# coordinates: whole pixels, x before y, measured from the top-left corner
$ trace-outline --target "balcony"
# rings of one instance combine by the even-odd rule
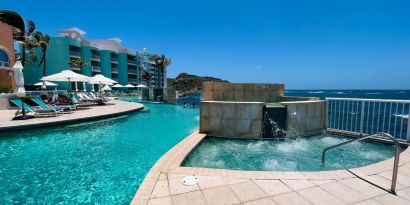
[[[137,65],[136,60],[128,59],[128,64],[131,65],[136,65],[136,63]]]
[[[128,79],[128,83],[133,84],[137,84],[137,82],[138,84],[137,79]]]
[[[111,68],[111,73],[118,73],[118,68]]]
[[[118,81],[118,77],[112,77],[112,80],[116,81],[117,83]]]
[[[70,50],[69,53],[70,57],[81,57],[81,53],[77,51]]]
[[[95,54],[92,54],[91,59],[91,60],[96,61],[100,61],[100,56]]]
[[[137,71],[132,69],[128,69],[128,74],[130,74],[137,75]]]
[[[118,60],[115,58],[111,57],[111,63],[118,63]]]
[[[92,66],[92,72],[101,72],[101,68],[98,66]]]
[[[72,64],[70,64],[70,69],[73,70],[79,71],[82,69],[80,67]]]

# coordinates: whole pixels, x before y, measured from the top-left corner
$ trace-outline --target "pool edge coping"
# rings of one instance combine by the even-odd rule
[[[276,180],[340,180],[350,178],[355,178],[360,177],[365,178],[392,170],[394,157],[382,161],[365,166],[356,168],[348,169],[324,171],[301,172],[291,171],[250,171],[208,168],[182,167],[181,164],[192,151],[206,136],[206,134],[202,134],[196,131],[185,138],[162,156],[154,165],[150,170],[139,187],[130,204],[148,204],[152,193],[161,173],[172,174],[182,174],[208,176],[217,176],[234,178],[253,179]],[[400,153],[400,167],[410,163],[410,149],[406,149]],[[399,180],[397,184],[401,184]]]

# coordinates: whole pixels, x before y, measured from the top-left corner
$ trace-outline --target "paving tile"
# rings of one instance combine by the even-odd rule
[[[323,184],[335,182],[337,180],[333,180],[327,179],[329,180],[308,180],[311,182],[316,185],[322,185]]]
[[[321,205],[341,205],[346,204],[346,203],[327,192],[323,190],[318,187],[313,187],[301,190],[300,190],[297,192],[314,204]]]
[[[199,189],[198,185],[187,186],[183,184],[182,183],[182,178],[174,178],[169,180],[169,186],[171,195],[174,195],[199,190]]]
[[[178,174],[170,173],[172,174],[168,174],[168,179],[182,178],[189,175],[185,174]]]
[[[345,179],[340,181],[340,182],[349,187],[371,198],[377,196],[385,194],[387,192],[365,181],[361,179],[357,178],[352,178],[348,179]]]
[[[167,180],[161,180],[157,181],[154,187],[154,189],[151,195],[151,198],[158,198],[168,196],[170,195],[169,189],[168,182]]]
[[[410,187],[396,191],[396,194],[399,196],[408,200],[410,200]]]
[[[367,200],[353,204],[354,205],[384,205],[382,204],[381,203],[376,201],[372,199],[369,199]]]
[[[207,204],[205,199],[200,191],[193,191],[195,192],[190,192],[173,196],[171,196],[172,202],[173,204],[178,205],[205,205]]]
[[[220,187],[216,187],[202,190],[204,196],[208,204],[217,205],[222,205],[235,204],[240,202],[239,200],[228,186],[218,186]]]
[[[288,186],[294,190],[298,190],[307,188],[315,186],[316,185],[307,180],[280,180],[283,182]]]
[[[278,205],[309,205],[311,204],[308,200],[304,198],[296,192],[288,192],[290,193],[286,193],[274,196],[273,199]]]
[[[410,177],[402,174],[400,174],[400,170],[397,176],[397,182],[401,184],[406,186],[410,186]],[[379,174],[378,175],[387,179],[391,181],[392,177],[392,173],[394,172],[391,171],[386,171],[388,172],[384,172]]]
[[[149,200],[148,205],[172,205],[171,199],[168,195],[168,197],[159,198],[151,199]]]
[[[273,196],[279,194],[290,192],[293,190],[287,186],[279,180],[254,180],[254,181],[258,186],[262,188],[262,190],[266,192],[269,196]]]
[[[276,205],[276,203],[270,198],[264,198],[256,200],[243,203],[245,205]]]
[[[249,179],[235,178],[228,178],[224,177],[223,179],[226,183],[227,184],[229,185],[232,184],[246,182],[250,181]]]
[[[159,180],[166,180],[167,178],[167,177],[166,173],[161,173],[158,179]]]
[[[338,198],[350,204],[350,203],[354,203],[362,201],[368,199],[369,197],[347,186],[340,182],[333,182],[335,183],[331,183],[320,185],[320,189],[321,188],[337,197]]]
[[[198,176],[199,181],[198,186],[199,184],[200,189],[204,189],[214,187],[225,185],[226,185],[222,177],[216,176]]]
[[[256,184],[251,181],[247,182],[245,182],[229,185],[235,194],[235,195],[239,197],[239,199],[243,202],[254,200],[266,197],[268,197]]]
[[[396,196],[392,194],[386,194],[373,198],[373,199],[383,204],[390,205],[410,205],[410,201],[404,199],[400,197]]]

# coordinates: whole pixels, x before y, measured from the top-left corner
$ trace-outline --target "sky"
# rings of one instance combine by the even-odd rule
[[[341,0],[337,1],[299,0],[234,1],[222,0],[157,0],[153,1],[125,0],[108,1],[104,0],[94,1],[80,0],[61,1],[27,0],[0,0],[0,9],[14,10],[25,18],[33,20],[39,30],[55,36],[60,28],[77,27],[87,32],[86,39],[103,39],[117,37],[122,39],[123,45],[138,51],[147,48],[149,52],[163,54],[172,59],[172,64],[168,69],[168,77],[174,77],[182,72],[199,75],[216,77],[235,82],[284,83],[286,89],[410,89],[410,1],[406,0],[399,1],[391,0],[382,1],[374,0]]]

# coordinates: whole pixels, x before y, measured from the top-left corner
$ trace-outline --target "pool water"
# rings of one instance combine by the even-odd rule
[[[0,204],[129,204],[143,179],[154,163],[168,150],[198,128],[199,118],[199,113],[197,109],[188,109],[180,106],[161,104],[145,104],[151,111],[132,114],[127,116],[93,122],[59,127],[8,133],[1,133],[0,142]],[[132,97],[124,100],[134,100]]]
[[[221,168],[225,169],[244,170],[283,171],[315,171],[345,169],[363,166],[387,159],[394,156],[394,146],[375,142],[364,141],[356,142],[328,151],[326,155],[326,161],[324,167],[321,163],[321,154],[324,148],[349,140],[350,138],[325,134],[318,135],[304,138],[280,140],[255,140],[233,139],[210,137],[205,138],[192,152],[183,163],[183,166],[192,167]]]

